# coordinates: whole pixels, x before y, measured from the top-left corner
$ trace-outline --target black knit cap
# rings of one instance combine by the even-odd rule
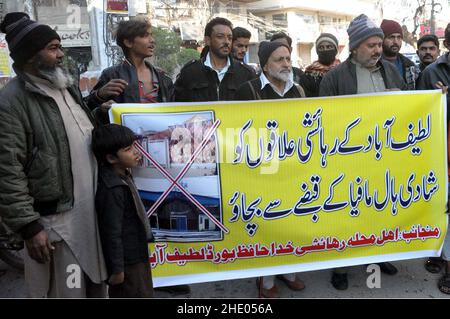
[[[284,47],[288,49],[290,52],[290,48],[288,46],[281,42],[277,41],[267,42],[269,41],[264,41],[260,43],[258,53],[261,69],[263,69],[272,53],[277,49],[280,47]]]
[[[8,44],[11,58],[13,59],[16,65],[21,66],[23,65],[38,52],[44,48],[51,41],[55,39],[61,40],[57,32],[47,25],[40,24],[30,19],[30,18],[25,12],[14,12],[6,14],[0,26],[0,31],[7,34],[5,38]]]

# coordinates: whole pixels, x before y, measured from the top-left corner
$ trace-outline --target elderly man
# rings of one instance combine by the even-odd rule
[[[383,59],[384,59],[394,64],[405,82],[408,90],[415,90],[415,82],[417,78],[418,74],[415,64],[410,60],[401,54],[400,55],[400,51],[402,46],[403,38],[403,31],[400,25],[396,21],[383,19],[380,27],[383,31],[384,35],[383,46]]]
[[[394,65],[381,59],[383,38],[384,36],[383,31],[374,24],[366,15],[362,14],[354,19],[351,23],[347,31],[349,36],[349,46],[351,54],[347,60],[326,74],[323,79],[320,86],[320,96],[330,96],[360,94],[393,90],[405,89],[406,85],[400,76]],[[346,268],[334,269],[331,283],[337,290],[347,290],[348,284]],[[380,266],[382,272],[389,274],[394,274],[398,271],[391,263],[381,263]]]
[[[293,74],[293,81],[301,86],[304,90],[307,97],[312,97],[315,85],[313,78],[306,77],[305,72],[299,68],[292,66]],[[275,34],[271,37],[270,42],[280,42],[288,46],[292,54],[293,49],[292,44],[293,43],[292,38],[285,33],[281,32]]]
[[[0,92],[0,193],[0,212],[2,220],[13,230],[24,238],[27,250],[25,254],[25,277],[31,297],[103,297],[105,293],[103,282],[106,278],[106,273],[95,214],[96,162],[90,148],[92,119],[71,77],[62,67],[63,53],[61,49],[60,38],[51,27],[33,22],[26,13],[14,12],[6,15],[0,26],[0,30],[5,33],[17,75]]]
[[[303,88],[293,82],[293,71],[291,63],[291,55],[290,48],[285,44],[281,42],[269,42],[265,41],[260,44],[258,54],[262,71],[261,76],[240,86],[235,97],[236,100],[249,100],[270,99],[293,98],[306,97]]]
[[[261,77],[245,83],[238,89],[236,96],[236,100],[254,100],[267,99],[300,98],[306,96],[301,86],[293,82],[293,74],[291,62],[291,52],[289,46],[281,42],[261,42],[259,49],[258,54],[262,71]],[[275,276],[267,276],[262,278],[257,282],[261,297],[270,298],[279,298],[278,287],[274,284]],[[297,278],[295,273],[278,275],[278,279],[282,281],[292,290],[298,291],[305,288],[304,282]]]

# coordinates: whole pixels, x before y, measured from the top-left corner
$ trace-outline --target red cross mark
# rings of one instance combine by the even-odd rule
[[[152,206],[148,212],[146,213],[149,218],[156,210],[168,195],[173,188],[177,186],[182,193],[196,206],[204,213],[220,228],[226,233],[229,233],[229,230],[218,220],[199,202],[177,182],[181,181],[180,180],[187,172],[193,163],[195,159],[206,146],[208,144],[209,140],[216,130],[220,124],[220,120],[217,119],[204,137],[201,143],[193,153],[184,167],[180,172],[175,179],[156,161],[145,150],[142,146],[137,143],[135,143],[136,148],[155,166],[157,170],[161,172],[164,176],[172,182],[170,186],[158,199]]]

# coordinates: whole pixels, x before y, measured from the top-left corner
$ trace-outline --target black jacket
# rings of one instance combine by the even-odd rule
[[[301,98],[304,93],[299,91],[303,89],[297,83],[282,97],[276,93],[270,85],[266,85],[261,91],[261,82],[260,78],[258,78],[247,82],[241,85],[236,93],[235,100],[245,101],[250,100],[255,100],[278,99],[297,98]]]
[[[186,64],[181,70],[175,83],[175,100],[181,102],[221,101],[229,101],[233,100],[238,87],[243,83],[256,78],[256,73],[252,68],[230,58],[231,64],[222,81],[219,81],[216,71],[204,65],[205,58],[201,59],[192,61]]]
[[[95,202],[104,257],[108,272],[108,276],[124,271],[124,265],[130,265],[142,262],[148,262],[148,248],[146,231],[144,226],[138,215],[130,188],[111,168],[104,167],[100,167],[98,185]]]
[[[139,84],[136,69],[133,65],[125,61],[120,64],[106,69],[102,73],[97,83],[90,93],[90,94],[86,99],[88,105],[90,109],[94,110],[99,107],[104,102],[98,98],[96,92],[111,80],[114,79],[121,79],[126,81],[129,84],[121,95],[111,98],[117,103],[140,103],[139,88]],[[152,72],[156,74],[158,78],[159,84],[158,102],[169,102],[173,101],[174,91],[173,81],[160,69],[155,67],[149,63],[145,62]],[[109,120],[106,112],[101,117],[103,124],[108,123]],[[95,116],[98,116],[97,111]]]
[[[440,57],[434,62],[427,67],[423,72],[420,80],[418,83],[417,89],[422,90],[429,90],[438,89],[434,86],[438,81],[442,82],[446,86],[450,86],[450,59],[449,55],[450,53],[446,53]],[[447,121],[450,121],[450,90],[447,94]]]

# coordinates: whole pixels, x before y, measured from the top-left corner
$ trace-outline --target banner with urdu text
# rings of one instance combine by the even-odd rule
[[[132,171],[148,214],[156,241],[149,246],[154,286],[160,286],[269,275],[439,255],[447,229],[446,201],[447,196],[446,96],[437,91],[420,91],[325,98],[237,102],[150,104],[115,104],[110,111],[110,121],[132,128],[138,138],[135,145],[143,155],[140,165]]]

